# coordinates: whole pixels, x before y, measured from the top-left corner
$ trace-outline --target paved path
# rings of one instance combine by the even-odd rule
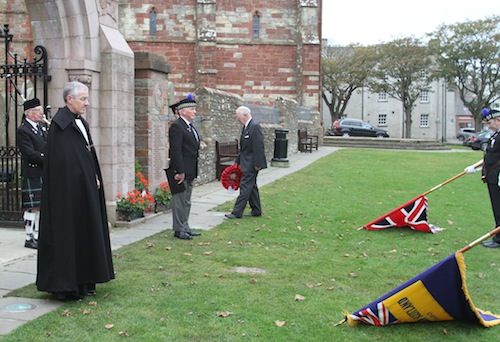
[[[59,307],[62,303],[51,300],[40,300],[11,297],[3,297],[13,290],[26,286],[35,282],[36,274],[36,250],[24,248],[24,229],[16,228],[0,228],[0,336],[9,334],[13,330],[25,323]],[[193,190],[192,209],[190,219],[190,225],[195,229],[209,230],[224,221],[224,213],[209,211],[215,206],[237,198],[238,192],[230,193],[221,187],[220,182],[213,182],[197,186]],[[111,242],[113,250],[145,238],[172,227],[172,220],[171,213],[161,215],[153,215],[139,224],[125,228],[113,229],[111,233]],[[339,149],[338,148],[321,146],[317,152],[294,154],[288,157],[290,166],[285,168],[271,166],[259,173],[258,184],[262,186],[271,183],[277,179],[301,169],[315,161]]]

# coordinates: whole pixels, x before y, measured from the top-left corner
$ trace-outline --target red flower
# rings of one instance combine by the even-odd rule
[[[242,172],[240,166],[237,164],[233,164],[224,169],[224,170],[221,175],[221,180],[222,186],[226,189],[232,188],[233,190],[237,190],[239,189],[242,176]]]

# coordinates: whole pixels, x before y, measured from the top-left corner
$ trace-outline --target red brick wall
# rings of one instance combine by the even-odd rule
[[[6,1],[0,1],[0,22],[2,34],[4,33],[4,25],[9,24],[9,34],[13,35],[13,41],[10,45],[10,51],[13,53],[18,55],[18,59],[22,61],[26,57],[30,62],[33,58],[33,39],[31,31],[31,25],[24,0],[10,0]],[[5,51],[3,41],[1,45],[0,43],[1,58],[4,59]]]
[[[241,95],[249,102],[272,103],[278,96],[287,97],[319,110],[319,76],[308,76],[312,73],[318,73],[320,68],[320,45],[303,45],[302,50],[302,59],[297,56],[299,50],[297,40],[300,35],[297,29],[297,20],[298,9],[297,0],[217,0],[215,4],[201,5],[195,0],[174,0],[154,5],[157,21],[157,36],[149,36],[149,13],[153,6],[142,5],[141,0],[132,0],[125,4],[120,5],[120,29],[133,50],[149,52],[165,56],[172,69],[170,80],[174,83],[177,98],[202,86],[215,88]],[[215,41],[198,41],[197,30],[206,29],[216,31],[217,37]],[[257,12],[260,17],[260,39],[253,39],[253,16]],[[135,18],[135,22],[130,22],[129,18]],[[318,21],[317,33],[320,33]],[[303,66],[298,64],[301,59]]]

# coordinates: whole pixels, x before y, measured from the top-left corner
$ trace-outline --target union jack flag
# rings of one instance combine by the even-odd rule
[[[428,201],[426,197],[421,195],[375,220],[363,226],[363,229],[370,230],[380,230],[395,227],[399,228],[404,227],[409,227],[415,230],[425,232],[435,232],[434,227],[427,222],[427,213]]]
[[[346,319],[340,323],[347,321],[350,325],[355,325],[360,322],[376,326],[382,326],[394,324],[416,322],[445,321],[451,320],[476,322],[486,327],[490,327],[500,323],[500,316],[487,311],[476,308],[468,293],[466,284],[465,263],[463,253],[454,253],[433,266],[362,308],[352,313],[344,312]]]

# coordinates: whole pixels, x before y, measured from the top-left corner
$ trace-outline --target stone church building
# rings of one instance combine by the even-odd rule
[[[0,24],[4,24],[2,37],[12,35],[11,41],[0,48],[2,59],[0,70],[0,112],[0,128],[1,145],[14,145],[16,119],[3,119],[22,104],[11,84],[11,72],[16,72],[17,86],[28,99],[36,95],[45,107],[51,106],[53,113],[63,105],[62,90],[66,82],[76,79],[90,87],[90,105],[86,113],[100,160],[104,181],[110,219],[114,221],[114,207],[117,194],[132,190],[134,186],[134,163],[138,161],[153,189],[166,178],[163,169],[168,165],[168,123],[175,119],[168,106],[193,92],[198,103],[195,125],[202,138],[199,183],[215,180],[215,142],[238,139],[240,128],[234,116],[237,105],[248,105],[264,129],[268,158],[272,160],[275,129],[288,129],[288,154],[297,152],[297,130],[304,127],[312,134],[321,134],[320,118],[321,64],[321,0],[177,0],[148,2],[131,0],[0,0]],[[32,60],[36,58],[35,46],[44,46],[47,56],[47,87],[25,76],[21,69],[9,67],[13,58]]]

